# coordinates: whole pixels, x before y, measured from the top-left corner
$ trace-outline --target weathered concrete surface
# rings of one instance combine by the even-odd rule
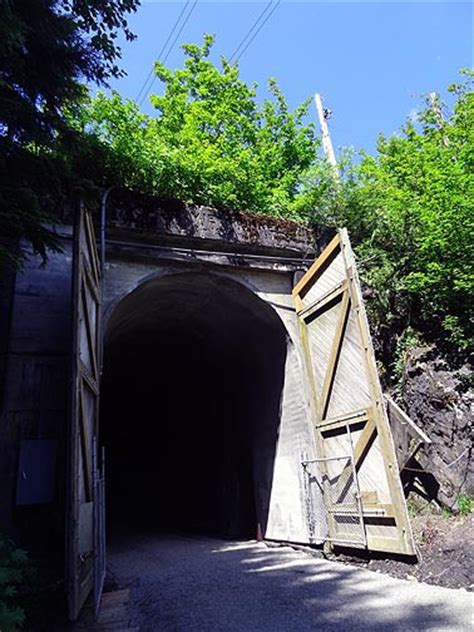
[[[62,533],[65,459],[65,440],[67,431],[69,362],[71,350],[71,260],[70,242],[66,242],[64,254],[51,253],[48,265],[42,267],[40,258],[31,256],[24,270],[17,274],[12,300],[5,308],[9,314],[10,326],[5,365],[4,395],[0,412],[0,524],[4,529],[13,530],[13,526],[27,539],[23,542],[39,544],[44,550],[50,541],[57,549],[57,537]],[[22,439],[50,439],[58,441],[57,468],[57,487],[54,504],[14,508],[20,444]]]
[[[305,254],[311,256],[317,251],[318,242],[325,237],[323,231],[312,228],[305,224],[248,213],[234,212],[187,204],[178,201],[150,197],[116,189],[111,192],[107,206],[107,228],[108,236],[114,239],[126,238],[147,243],[187,246],[195,245],[204,249],[214,248],[218,245],[237,249],[241,252],[252,252],[256,250],[261,253],[301,257]]]
[[[302,386],[301,359],[295,346],[297,331],[291,295],[294,271],[303,269],[318,248],[317,241],[320,237],[305,225],[242,213],[232,213],[151,198],[114,190],[110,196],[107,212],[107,263],[105,275],[104,305],[106,316],[124,296],[148,278],[170,273],[198,271],[211,275],[218,273],[238,281],[258,299],[272,303],[288,330],[287,383],[285,387],[278,461],[272,491],[272,528],[268,532],[269,537],[308,541],[307,510],[303,503],[304,485],[300,463],[303,450],[312,455],[313,445]],[[9,530],[18,533],[24,523],[30,534],[45,532],[58,535],[63,528],[66,442],[68,410],[71,333],[72,227],[67,223],[57,229],[64,238],[65,253],[50,253],[48,265],[42,267],[40,259],[33,256],[17,279],[3,279],[0,307],[0,389],[4,395],[0,412],[0,523]],[[15,492],[21,439],[54,439],[58,440],[57,491],[54,506],[46,505],[17,510],[15,506]],[[93,214],[98,225],[99,214]]]
[[[303,365],[298,343],[297,321],[291,296],[295,273],[305,269],[325,238],[303,225],[244,214],[193,207],[113,192],[108,211],[104,303],[105,317],[109,316],[120,301],[144,282],[170,274],[200,273],[232,281],[270,309],[282,323],[287,350],[278,439],[270,489],[261,484],[255,495],[271,495],[266,537],[303,542],[316,541],[326,534],[324,518],[317,529],[311,528],[308,517],[311,512],[324,513],[320,495],[313,499],[311,508],[305,498],[305,484],[301,459],[315,456],[304,380]],[[0,413],[0,524],[28,548],[57,557],[63,553],[66,481],[67,434],[69,411],[72,335],[71,318],[72,252],[71,225],[59,227],[65,248],[63,253],[51,253],[46,267],[34,257],[3,294],[0,303],[0,324],[8,328],[8,334],[0,337],[0,387],[4,385],[4,396]],[[55,498],[53,503],[28,507],[15,507],[15,494],[19,451],[22,439],[53,439],[57,441],[58,453]],[[257,442],[258,448],[265,452],[265,446]]]
[[[109,257],[104,277],[104,306],[106,317],[106,340],[112,333],[107,326],[114,323],[114,310],[120,306],[120,301],[146,285],[151,289],[170,277],[176,279],[176,285],[189,274],[195,275],[195,285],[200,277],[215,279],[216,284],[224,286],[231,280],[243,296],[251,290],[257,303],[259,299],[271,307],[284,324],[288,341],[278,439],[273,467],[271,490],[265,490],[265,494],[270,493],[269,511],[263,522],[266,526],[265,536],[271,539],[299,542],[320,542],[326,535],[326,523],[322,497],[318,486],[312,485],[310,505],[301,461],[316,456],[307,398],[305,394],[305,383],[302,357],[298,341],[298,325],[291,294],[293,275],[289,272],[255,269],[243,269],[220,265],[177,264],[172,262],[152,261],[133,262],[116,254]],[[265,460],[265,451],[272,452],[273,446],[260,446],[259,454],[254,455],[256,471]],[[170,318],[164,313],[166,298],[163,294],[163,308],[160,313],[159,304],[156,312],[156,319]],[[138,318],[136,314],[124,314],[121,320],[126,323]],[[193,309],[189,298],[184,295],[182,309]],[[152,303],[155,299],[150,295],[148,311],[152,315]],[[236,293],[235,312],[239,309],[239,292]],[[211,295],[209,304],[216,308],[216,300]],[[259,431],[258,424],[254,431],[258,441]],[[196,303],[195,311],[199,314],[199,307]]]
[[[221,629],[230,632],[345,632],[389,632],[467,632],[472,626],[472,594],[462,590],[451,590],[399,579],[312,557],[288,548],[269,549],[261,542],[224,542],[220,540],[186,538],[133,533],[114,537],[109,548],[109,563],[113,578],[120,588],[130,587],[132,622],[143,632],[159,630],[173,632],[214,632]]]
[[[110,197],[107,221],[107,260],[104,283],[104,313],[107,318],[121,299],[145,281],[165,275],[196,272],[237,282],[244,290],[270,306],[286,328],[288,344],[279,434],[271,490],[265,490],[271,497],[266,534],[270,538],[304,542],[320,540],[326,529],[324,518],[316,530],[309,525],[308,517],[311,512],[324,514],[320,494],[309,507],[301,459],[315,456],[304,384],[301,354],[299,350],[297,324],[291,294],[295,272],[304,269],[318,248],[317,240],[321,237],[304,225],[275,219],[189,206],[114,191]],[[0,379],[5,390],[0,422],[0,472],[2,479],[0,494],[0,519],[5,528],[22,531],[23,521],[32,534],[47,531],[58,535],[63,526],[66,441],[68,410],[71,334],[72,226],[66,225],[57,228],[64,239],[65,253],[51,253],[46,267],[35,256],[4,293],[0,311],[0,320],[9,330],[0,341]],[[14,497],[21,439],[58,439],[57,490],[54,508],[47,505],[16,511]]]
[[[325,239],[321,231],[317,232],[303,224],[239,213],[233,213],[140,196],[114,191],[109,198],[107,217],[107,260],[104,278],[104,309],[106,326],[120,302],[139,288],[173,274],[176,279],[191,273],[205,275],[211,278],[234,281],[241,285],[242,293],[250,291],[274,310],[286,328],[288,342],[278,441],[273,468],[268,517],[264,520],[266,537],[296,542],[320,542],[327,530],[321,493],[317,486],[308,487],[301,461],[316,456],[309,411],[299,339],[298,325],[291,294],[295,273],[306,268],[319,249],[319,242]],[[262,447],[261,461],[266,449],[273,451],[273,446]],[[255,468],[259,467],[257,454]]]

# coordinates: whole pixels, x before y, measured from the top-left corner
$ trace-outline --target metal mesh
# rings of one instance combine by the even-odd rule
[[[327,540],[344,545],[366,545],[366,540],[357,481],[352,455],[343,455],[343,456],[315,459],[303,462],[305,470],[312,477],[316,476],[322,489],[326,509],[329,532],[330,536]]]
[[[352,456],[342,456],[322,460],[323,469],[322,484],[328,516],[330,531],[333,535],[332,539],[341,543],[356,544],[365,544],[365,534],[362,516],[356,476]]]
[[[326,539],[327,531],[327,522],[324,502],[321,484],[321,478],[316,463],[307,460],[308,456],[302,453],[303,475],[304,501],[309,541],[311,543],[321,543]]]

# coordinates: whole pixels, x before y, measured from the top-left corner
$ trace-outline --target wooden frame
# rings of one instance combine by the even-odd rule
[[[359,496],[360,518],[363,522],[368,549],[413,555],[415,551],[392,438],[377,372],[375,359],[354,258],[346,230],[339,231],[292,290],[298,318],[309,386],[313,423],[322,479],[331,485],[331,516],[328,509],[328,540],[336,543],[345,540],[334,514],[349,515],[346,495],[349,488],[357,489],[354,495]],[[340,469],[335,474],[330,462],[341,462]],[[344,454],[351,449],[351,458],[343,459]],[[323,496],[327,496],[329,490],[323,486]]]
[[[69,425],[68,484],[66,532],[68,614],[71,621],[76,620],[83,604],[91,592],[95,581],[94,572],[96,513],[96,497],[94,463],[96,462],[95,443],[98,431],[98,420],[100,365],[101,275],[92,220],[81,202],[77,211],[74,230],[72,308],[73,331],[71,416]]]

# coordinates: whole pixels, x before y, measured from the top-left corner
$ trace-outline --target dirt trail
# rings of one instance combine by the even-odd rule
[[[339,631],[363,632],[458,631],[467,632],[472,629],[472,595],[464,590],[454,590],[396,579],[385,575],[312,557],[305,553],[287,548],[268,549],[262,542],[226,542],[214,539],[168,536],[146,533],[132,533],[115,537],[109,544],[109,564],[112,580],[116,588],[130,587],[133,623],[142,631],[179,632],[249,632],[254,631],[274,632]]]

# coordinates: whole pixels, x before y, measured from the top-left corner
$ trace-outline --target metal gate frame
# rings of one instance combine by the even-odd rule
[[[308,466],[314,463],[324,465],[322,475],[318,468],[315,479],[321,489],[328,521],[336,520],[336,516],[340,517],[344,516],[353,520],[354,530],[359,537],[349,539],[325,536],[324,541],[343,546],[367,546],[367,538],[364,523],[364,517],[354,456],[354,448],[349,425],[346,426],[350,449],[350,454],[336,455],[305,460],[301,461],[305,476],[309,478],[310,474]],[[328,463],[341,460],[342,464],[340,473],[331,479],[328,473]],[[342,478],[347,472],[349,474],[348,479],[344,484],[345,491],[341,494],[340,489]],[[353,495],[355,502],[348,505],[347,500],[351,487],[354,488]],[[335,499],[331,493],[334,489],[338,492]],[[310,483],[304,487],[309,493]],[[311,504],[312,497],[310,494],[309,503]]]

